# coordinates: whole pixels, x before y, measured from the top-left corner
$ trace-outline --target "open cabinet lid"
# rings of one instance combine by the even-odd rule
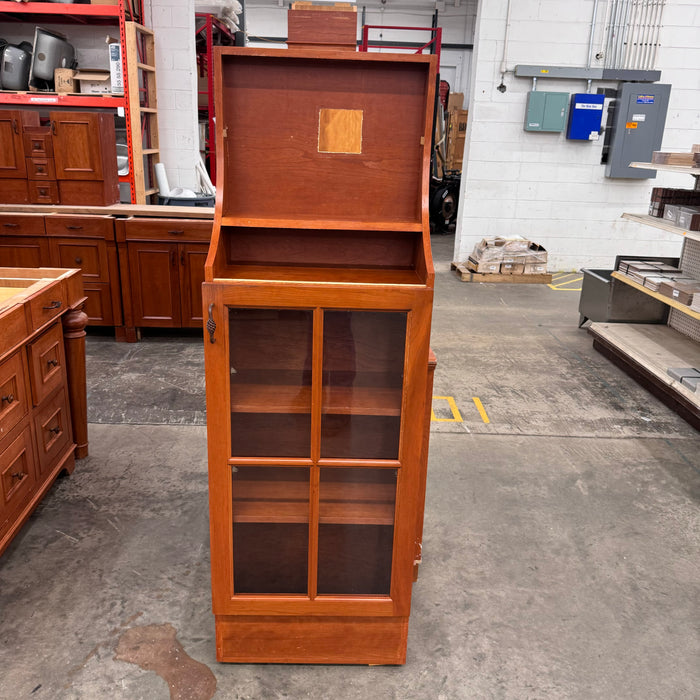
[[[217,49],[216,84],[217,141],[223,196],[220,201],[221,217],[254,225],[319,226],[341,228],[420,230],[427,220],[428,187],[435,78],[435,57],[422,55],[238,48]]]

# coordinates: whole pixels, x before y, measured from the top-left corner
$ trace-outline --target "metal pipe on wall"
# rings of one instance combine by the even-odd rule
[[[651,67],[655,66],[661,31],[663,16],[663,11],[667,0],[659,0],[659,13],[658,20],[656,24],[655,33],[655,38],[653,46],[653,53],[651,61]]]
[[[591,68],[593,53],[593,46],[596,24],[597,15],[599,0],[594,0],[594,5],[592,14],[590,36],[589,41],[588,54],[587,67]]]
[[[644,0],[633,0],[633,9],[631,17],[631,28],[627,47],[626,58],[626,66],[632,69],[636,68],[635,58],[635,54],[641,38],[641,34],[640,29],[641,25],[640,21],[644,4]]]
[[[618,9],[619,4],[618,0],[611,0],[611,9],[608,27],[607,41],[605,51],[605,62],[604,64],[606,68],[611,68],[613,61],[613,55],[614,38],[616,29]]]

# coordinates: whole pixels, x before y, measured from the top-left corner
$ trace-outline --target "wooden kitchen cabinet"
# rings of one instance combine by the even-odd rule
[[[421,552],[430,393],[429,342],[434,276],[430,251],[427,204],[435,77],[435,57],[289,49],[285,51],[228,48],[217,51],[216,77],[220,188],[203,290],[207,395],[212,586],[218,660],[243,662],[404,664],[414,574]],[[279,104],[286,104],[284,120],[279,119]],[[263,159],[266,169],[252,167]]]
[[[80,272],[76,270],[46,268],[34,269],[1,267],[0,272],[0,555],[5,549],[62,471],[72,473],[76,458],[87,457],[88,447],[84,340],[87,318],[81,309],[84,302]]]
[[[109,205],[119,201],[118,174],[116,151],[116,141],[113,115],[105,112],[51,112],[50,116],[54,164],[58,188],[59,201],[63,205]]]
[[[39,125],[39,113],[22,110],[0,110],[0,179],[24,179],[27,175],[25,157],[26,159],[23,137],[23,126]],[[13,200],[8,200],[3,192],[2,200],[11,203],[23,203],[28,200],[21,202]],[[3,190],[10,186],[8,183],[3,183]]]
[[[204,280],[204,265],[208,251],[211,234],[211,221],[187,219],[130,218],[116,223],[117,236],[122,254],[120,259],[125,305],[125,324],[127,328],[127,339],[136,340],[136,328],[147,327],[186,328],[202,328],[202,297],[201,286]]]

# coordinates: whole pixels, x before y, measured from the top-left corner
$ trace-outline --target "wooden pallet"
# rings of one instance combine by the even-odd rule
[[[461,263],[452,262],[451,267],[460,277],[461,281],[466,282],[508,283],[511,284],[550,284],[552,280],[552,274],[518,274],[514,275],[490,273],[489,274],[477,273],[469,269],[465,264]]]

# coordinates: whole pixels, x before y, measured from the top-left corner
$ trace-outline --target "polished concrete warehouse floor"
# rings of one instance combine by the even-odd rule
[[[434,409],[426,510],[423,566],[414,589],[407,664],[403,667],[226,665],[216,663],[210,603],[204,386],[201,338],[150,335],[137,345],[115,344],[110,337],[91,335],[87,343],[90,434],[90,457],[79,463],[72,477],[60,479],[0,561],[0,698],[138,699],[271,698],[373,699],[528,698],[687,698],[700,696],[700,440],[697,432],[592,349],[590,336],[577,328],[578,293],[536,285],[464,284],[448,269],[453,239],[438,237],[433,240],[438,270],[432,343],[438,362],[434,395]]]

